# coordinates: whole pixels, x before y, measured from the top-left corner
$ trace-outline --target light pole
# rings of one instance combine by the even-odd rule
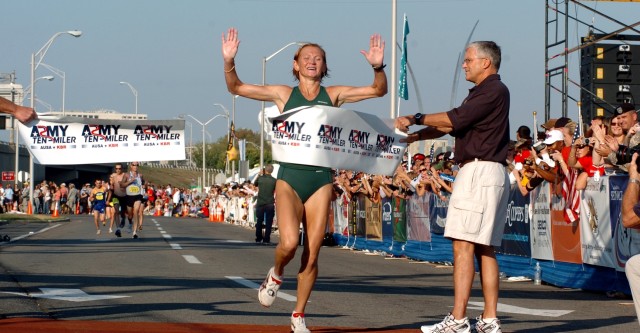
[[[138,93],[136,89],[129,83],[125,81],[121,81],[120,84],[125,85],[126,85],[129,87],[135,98],[135,113],[137,116],[138,112]]]
[[[185,114],[202,126],[202,182],[202,190],[204,194],[204,188],[206,172],[205,171],[206,151],[205,128],[207,124],[208,124],[215,119],[222,116],[223,117],[227,117],[228,119],[228,115],[224,114],[220,114],[216,115],[204,123],[200,121],[194,117],[189,114]],[[184,114],[183,114],[178,117],[184,117]]]
[[[62,71],[54,67],[44,63],[41,63],[42,66],[48,69],[55,74],[62,78],[62,103],[61,107],[62,115],[65,116],[65,99],[66,91],[65,93],[66,87],[66,77],[65,72]]]
[[[303,42],[292,42],[287,44],[269,56],[263,58],[262,63],[262,84],[264,87],[266,80],[266,65],[269,60],[290,46],[297,45],[301,46],[307,44]],[[262,169],[264,164],[264,129],[265,107],[265,101],[261,101],[261,107],[262,113],[260,121],[260,133],[261,131],[260,140],[260,169]]]
[[[14,139],[15,143],[15,162],[14,164],[15,170],[14,174],[15,180],[14,182],[16,187],[18,186],[19,163],[19,125],[17,120],[14,116],[13,122],[15,137]],[[54,80],[54,76],[45,76],[34,79],[34,83],[40,80],[46,80],[50,81]],[[30,86],[28,86],[24,93],[25,94],[33,88]]]
[[[41,63],[47,52],[50,47],[57,37],[64,34],[67,34],[77,38],[81,36],[82,32],[78,30],[69,30],[71,31],[58,32],[53,35],[39,50],[31,55],[31,77],[30,84],[31,88],[30,97],[30,107],[33,108],[35,107],[35,73],[37,69]],[[30,152],[29,156],[30,158],[29,174],[30,178],[29,186],[30,200],[33,200],[34,180],[34,171],[33,156]]]
[[[235,117],[236,99],[240,96],[238,95],[233,95],[232,98],[232,123],[236,124],[235,123]],[[231,176],[234,177],[235,173],[235,161],[232,161],[231,166],[232,164],[231,171]]]
[[[222,104],[218,103],[214,103],[214,106],[218,106],[222,108],[224,111],[226,115],[227,121],[227,142],[231,141],[230,140],[230,114],[227,108]],[[224,154],[226,155],[225,168],[225,174],[229,174],[229,159],[228,154]]]

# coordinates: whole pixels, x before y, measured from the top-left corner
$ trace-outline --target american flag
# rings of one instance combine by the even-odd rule
[[[580,192],[576,188],[576,183],[579,173],[576,169],[572,168],[568,168],[568,172],[564,173],[565,177],[562,182],[562,194],[565,201],[565,205],[564,218],[566,223],[570,224],[574,222],[579,219],[580,201]],[[564,172],[564,169],[560,169]]]
[[[574,222],[579,219],[579,210],[581,198],[579,191],[575,187],[579,172],[573,168],[569,168],[568,172],[565,175],[562,186],[562,193],[565,200],[565,210],[564,215],[565,221],[569,224]],[[577,139],[581,136],[581,124],[577,124],[572,140],[572,146]]]
[[[429,154],[430,156],[430,163],[433,164],[435,156],[434,155],[434,147],[435,143],[434,141],[431,145]]]
[[[581,123],[577,124],[576,129],[573,136],[572,141],[572,145],[574,144],[577,139],[581,136]]]

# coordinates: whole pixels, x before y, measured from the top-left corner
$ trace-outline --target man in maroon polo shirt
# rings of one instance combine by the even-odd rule
[[[427,127],[409,134],[403,141],[410,142],[436,138],[449,134],[456,139],[454,157],[461,167],[454,183],[446,220],[445,237],[452,240],[454,263],[454,308],[441,323],[421,327],[422,332],[429,333],[459,332],[466,333],[472,331],[466,312],[475,273],[474,254],[480,267],[482,289],[484,297],[484,311],[477,319],[475,326],[476,332],[501,333],[500,322],[497,318],[497,310],[499,283],[499,268],[493,247],[501,244],[507,212],[509,180],[505,166],[509,142],[509,118],[510,96],[508,88],[501,82],[498,72],[501,60],[501,49],[496,43],[488,41],[472,42],[467,47],[463,64],[466,80],[474,83],[462,105],[447,112],[425,115],[418,113],[412,116],[397,117],[395,127],[405,132],[413,125],[422,125]]]

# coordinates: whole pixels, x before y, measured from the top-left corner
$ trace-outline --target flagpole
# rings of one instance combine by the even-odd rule
[[[391,60],[391,94],[390,103],[391,101],[390,110],[390,117],[395,119],[396,107],[397,85],[397,68],[396,59],[397,51],[395,45],[396,45],[397,21],[397,0],[392,0],[392,21]]]

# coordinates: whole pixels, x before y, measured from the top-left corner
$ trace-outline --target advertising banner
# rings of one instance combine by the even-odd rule
[[[429,212],[430,224],[431,232],[435,234],[443,235],[446,222],[446,219],[450,194],[448,193],[444,194],[447,200],[442,200],[436,195],[432,193],[428,193],[429,199]]]
[[[622,224],[621,217],[621,205],[624,192],[627,186],[628,180],[628,176],[609,176],[610,194],[610,215],[612,226],[614,240],[615,262],[615,266],[616,270],[623,272],[628,259],[634,255],[640,253],[640,230],[636,229],[625,228]]]
[[[534,259],[553,260],[553,255],[551,237],[551,227],[550,210],[551,206],[550,193],[550,186],[548,182],[543,182],[529,193],[534,207],[530,236],[531,254]]]
[[[268,133],[268,138],[272,145],[272,151],[273,159],[277,161],[359,171],[375,174],[393,175],[396,168],[400,163],[407,144],[398,142],[405,135],[395,131],[393,124],[393,119],[382,119],[367,113],[325,106],[313,106],[293,109],[275,117],[269,119],[271,127]]]
[[[529,243],[531,229],[530,224],[530,194],[524,197],[518,189],[510,191],[510,193],[507,216],[505,223],[504,233],[501,246],[498,251],[503,254],[507,254],[525,256],[531,256],[531,247]]]
[[[367,197],[365,197],[366,217],[366,235],[368,240],[375,240],[382,241],[382,232],[381,209],[381,203],[377,203],[372,201]]]
[[[423,196],[413,195],[407,200],[407,214],[408,218],[407,225],[407,234],[409,240],[413,240],[429,242],[431,241],[431,235],[429,213],[429,196],[426,192]]]
[[[580,230],[582,249],[582,259],[584,263],[614,268],[613,246],[614,246],[611,228],[609,206],[609,182],[608,177],[601,177],[598,182],[591,178],[588,179],[587,186],[581,193],[580,213]]]
[[[184,120],[119,120],[73,117],[54,117],[40,114],[38,119],[25,125],[20,123],[20,137],[33,155],[35,163],[46,165],[88,164],[138,161],[185,160]]]

